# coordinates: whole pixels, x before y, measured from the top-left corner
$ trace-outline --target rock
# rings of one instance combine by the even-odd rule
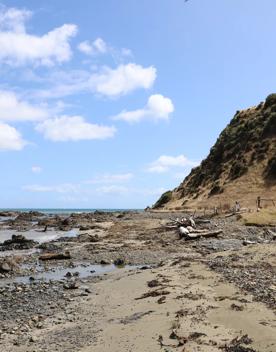
[[[244,307],[242,306],[236,305],[234,302],[231,306],[231,309],[237,311],[243,311],[244,309]]]
[[[0,272],[8,272],[12,271],[12,269],[10,265],[6,262],[2,262],[1,264],[0,262]]]
[[[25,236],[21,235],[12,235],[12,238],[3,242],[4,243],[0,244],[0,249],[1,251],[10,250],[20,250],[33,248],[34,246],[38,244],[38,242],[25,238]]]
[[[121,213],[117,215],[117,218],[120,219],[124,217],[125,217],[126,214],[125,213]]]
[[[15,271],[18,269],[18,264],[15,259],[5,258],[0,260],[0,273],[6,273],[10,272]]]
[[[6,211],[1,211],[0,213],[0,217],[11,217],[15,216],[15,213],[14,212]]]
[[[93,243],[101,241],[100,240],[100,239],[98,235],[97,234],[95,235],[90,235],[89,237],[89,241]]]
[[[82,234],[80,234],[77,238],[79,242],[90,242],[95,243],[100,241],[100,239],[98,235],[96,234],[97,235],[93,235],[86,233]],[[91,229],[91,226],[90,227]],[[81,231],[81,228],[80,229]]]
[[[110,265],[110,262],[106,260],[102,259],[100,262],[101,265]]]
[[[65,277],[70,278],[73,276],[72,272],[67,272],[65,275]]]
[[[33,343],[37,341],[37,338],[35,336],[31,336],[29,340],[29,341]]]
[[[166,299],[166,296],[161,296],[163,297],[160,297],[157,301],[158,304],[162,304],[165,303]]]
[[[121,258],[117,258],[119,259],[114,260],[114,265],[119,266],[124,266],[125,264],[125,260]]]
[[[87,231],[91,229],[91,225],[81,225],[79,228],[80,231]]]
[[[79,288],[79,284],[78,286],[77,282],[73,281],[75,282],[70,282],[63,285],[64,289],[73,290],[73,289],[77,289]]]
[[[160,286],[160,282],[159,284],[158,280],[152,280],[147,283],[148,287],[152,288],[155,287]]]

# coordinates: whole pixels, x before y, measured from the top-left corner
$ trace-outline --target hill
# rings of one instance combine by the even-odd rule
[[[206,159],[204,159],[198,167],[194,168],[191,172],[178,187],[163,194],[152,208],[156,209],[178,210],[183,209],[210,209],[216,207],[226,210],[233,206],[237,200],[244,207],[255,207],[257,196],[267,200],[262,204],[269,204],[274,197],[276,203],[276,94],[270,94],[265,101],[256,106],[237,112],[227,126],[221,133]]]

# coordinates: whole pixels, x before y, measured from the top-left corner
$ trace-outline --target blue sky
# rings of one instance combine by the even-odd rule
[[[237,110],[257,104],[275,89],[276,65],[276,48],[274,44],[276,32],[276,3],[272,0],[190,0],[186,2],[182,0],[83,0],[78,2],[71,0],[21,0],[0,2],[0,160],[1,164],[0,207],[131,208],[142,208],[155,202],[163,191],[177,186],[192,167],[205,157],[219,134]]]

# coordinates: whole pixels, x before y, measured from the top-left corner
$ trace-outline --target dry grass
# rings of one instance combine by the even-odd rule
[[[261,209],[259,212],[247,213],[241,215],[241,222],[246,225],[249,226],[276,226],[276,207],[271,208]]]

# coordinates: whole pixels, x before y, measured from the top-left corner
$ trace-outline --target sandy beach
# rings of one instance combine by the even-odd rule
[[[275,283],[275,242],[265,228],[245,227],[235,220],[214,219],[209,223],[197,227],[222,228],[223,232],[219,238],[199,239],[191,241],[180,240],[176,230],[165,226],[175,214],[168,214],[127,212],[123,213],[70,215],[67,219],[37,215],[27,216],[1,223],[1,231],[10,230],[28,237],[28,233],[40,232],[45,223],[49,222],[49,237],[55,231],[63,233],[77,229],[75,237],[60,236],[56,239],[34,245],[30,255],[18,249],[11,255],[2,256],[2,262],[14,263],[14,269],[1,274],[0,285],[1,303],[0,350],[5,352],[54,351],[64,352],[69,351],[115,351],[261,351],[276,352]],[[46,255],[70,252],[70,259],[43,261],[39,259]]]

